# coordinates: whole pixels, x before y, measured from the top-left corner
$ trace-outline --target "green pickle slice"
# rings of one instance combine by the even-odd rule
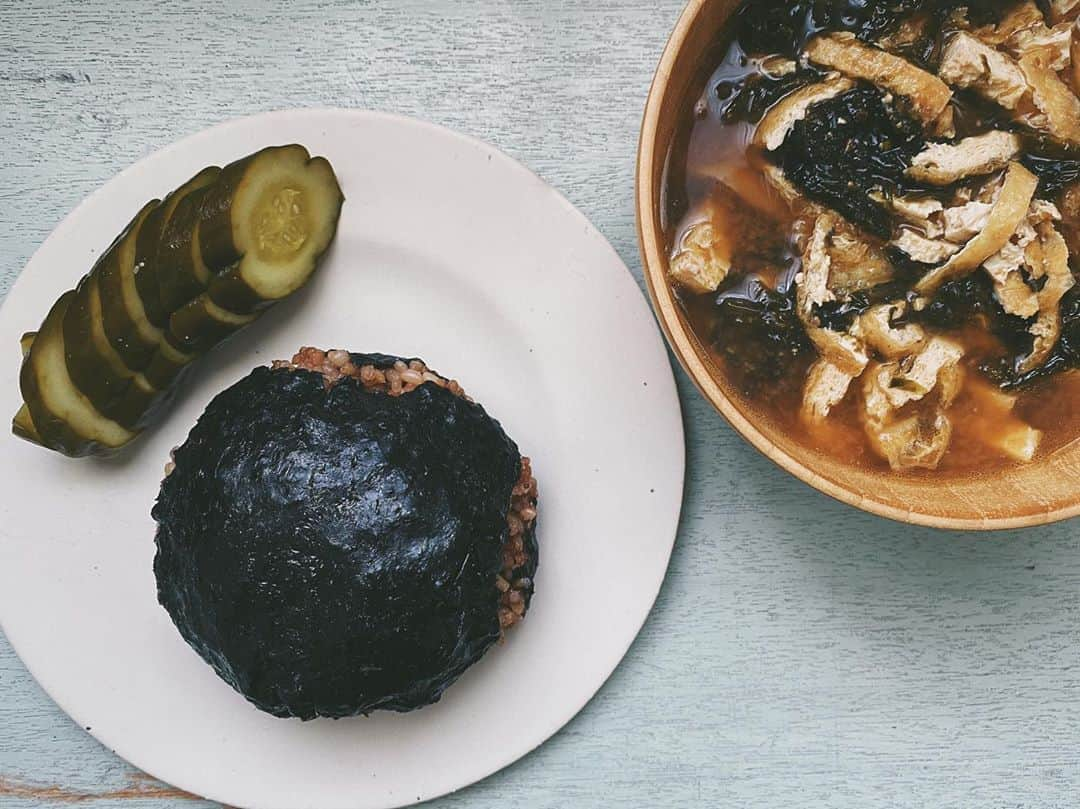
[[[211,279],[209,290],[212,300],[228,311],[250,314],[288,296],[305,284],[334,237],[344,197],[330,164],[324,158],[312,158],[301,145],[268,148],[226,167],[204,199],[199,236],[203,259],[212,270],[221,273]]]
[[[73,456],[106,453],[124,446],[135,437],[135,433],[104,417],[75,386],[67,370],[63,331],[63,321],[75,293],[67,292],[54,305],[33,342],[32,349],[24,362],[20,378],[20,384],[29,415],[43,445]]]

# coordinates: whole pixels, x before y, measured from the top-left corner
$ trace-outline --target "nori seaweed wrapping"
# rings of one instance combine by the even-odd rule
[[[155,570],[159,599],[186,641],[233,687],[261,709],[280,717],[344,717],[383,709],[406,711],[431,704],[500,637],[496,581],[508,532],[507,515],[522,463],[517,447],[483,408],[430,383],[399,397],[368,391],[356,380],[346,377],[328,390],[321,374],[312,371],[259,368],[213,400],[175,456],[175,469],[165,480],[152,514],[157,523]],[[530,562],[514,575],[532,578],[538,557],[533,527],[525,538]],[[353,355],[353,362],[387,367],[397,358],[380,355]]]

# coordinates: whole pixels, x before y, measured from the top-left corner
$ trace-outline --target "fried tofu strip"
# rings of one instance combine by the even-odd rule
[[[964,178],[989,174],[1003,169],[1020,153],[1022,146],[1020,137],[1014,133],[999,131],[992,131],[985,134],[967,138],[952,144],[932,144],[914,158],[906,174],[918,181],[940,186],[950,185]]]
[[[812,365],[809,371],[804,391],[801,413],[803,419],[811,423],[819,423],[825,420],[831,412],[845,397],[856,376],[836,365],[826,358],[820,358]]]
[[[1030,331],[1034,339],[1032,353],[1022,361],[1018,369],[1023,374],[1040,367],[1046,361],[1061,335],[1060,302],[1067,292],[1076,284],[1068,263],[1069,253],[1065,240],[1050,222],[1043,222],[1038,227],[1042,268],[1032,267],[1036,278],[1046,277],[1046,282],[1038,295],[1039,313]]]
[[[904,361],[879,364],[869,369],[863,381],[864,428],[872,447],[896,471],[908,471],[919,468],[934,469],[939,465],[951,441],[952,425],[945,412],[955,399],[964,383],[964,373],[959,363],[963,356],[961,347],[949,340],[935,337],[925,343],[917,354],[911,355]],[[904,407],[921,402],[921,411],[904,418],[900,414]],[[936,401],[923,401],[936,391]]]
[[[972,89],[984,98],[1008,110],[1015,110],[1028,92],[1028,85],[1024,75],[1018,64],[1007,55],[996,50],[973,35],[965,32],[960,32],[949,39],[943,52],[939,70],[940,77],[951,86],[967,89]]]
[[[1058,69],[1063,67],[1063,43],[1058,47],[1041,47],[1029,41],[1016,52],[1024,54],[1017,60],[987,44],[971,33],[961,32],[951,38],[944,49],[940,67],[940,77],[953,86],[972,89],[986,99],[1014,113],[1017,121],[1036,131],[1045,133],[1064,143],[1080,145],[1080,99],[1058,75]],[[1075,34],[1070,35],[1070,50],[1076,45],[1071,39]]]
[[[1030,88],[1032,101],[1038,112],[1021,116],[1021,121],[1035,129],[1046,132],[1056,139],[1065,143],[1080,144],[1080,99],[1058,75],[1051,65],[1049,54],[1042,50],[1036,50],[1019,60],[1019,66]]]
[[[732,246],[721,231],[711,221],[697,224],[688,229],[681,239],[678,250],[670,261],[670,274],[673,279],[690,291],[701,294],[716,291],[727,277],[731,269]]]
[[[1075,20],[1080,13],[1080,0],[1051,0],[1050,4],[1052,22],[1056,23]]]
[[[916,291],[921,295],[931,295],[945,282],[965,275],[975,270],[985,261],[999,252],[1008,242],[1026,217],[1038,185],[1038,178],[1018,162],[1011,162],[1007,170],[1003,185],[983,231],[968,242],[966,246],[946,263],[924,276],[916,286]]]
[[[773,151],[781,147],[797,122],[805,119],[809,111],[813,106],[841,95],[854,87],[853,82],[840,76],[825,81],[803,87],[788,95],[771,107],[759,124],[755,132],[754,143],[758,147],[768,151]]]
[[[858,319],[857,324],[858,332],[868,345],[879,355],[888,360],[897,360],[921,350],[926,342],[928,336],[922,327],[916,324],[895,325],[894,321],[906,313],[906,302],[900,301],[892,304],[881,304],[868,308]]]
[[[927,126],[933,125],[941,119],[952,99],[952,91],[944,81],[902,58],[860,42],[852,33],[842,32],[815,37],[808,45],[806,53],[810,61],[820,66],[835,70],[851,78],[869,81],[908,100],[916,116]]]

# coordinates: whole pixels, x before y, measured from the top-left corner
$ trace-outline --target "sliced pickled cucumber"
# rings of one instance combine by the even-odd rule
[[[224,169],[206,168],[161,202],[155,200],[144,206],[79,285],[55,302],[39,332],[22,337],[24,360],[19,382],[25,403],[13,420],[13,432],[22,437],[71,456],[110,453],[134,439],[172,399],[178,381],[199,356],[254,320],[269,306],[305,284],[335,235],[343,198],[332,169],[323,158],[312,159],[302,146],[266,149]]]
[[[160,291],[162,305],[167,312],[172,313],[207,290],[211,276],[210,271],[202,260],[197,240],[199,223],[196,217],[201,192],[196,192],[184,200],[173,222],[183,217],[188,223],[182,229],[178,224],[176,229],[184,232],[168,236],[169,241],[163,242],[159,258]]]
[[[125,445],[135,437],[135,433],[106,418],[96,410],[88,398],[77,390],[67,370],[62,322],[76,293],[68,292],[63,295],[51,309],[34,341],[20,375],[20,387],[31,418],[42,445],[72,456],[107,453]]]
[[[176,311],[171,317],[166,341],[182,352],[201,354],[207,352],[230,335],[257,319],[258,314],[237,314],[223,308],[210,299],[209,294],[204,294]]]
[[[159,345],[158,350],[143,373],[148,381],[156,388],[163,390],[176,382],[181,373],[185,371],[194,360],[198,358],[198,354],[185,352],[174,346],[167,336]]]
[[[12,430],[15,435],[26,440],[34,443],[41,444],[42,442],[31,417],[28,406],[24,403],[13,419]]]
[[[41,444],[41,440],[34,425],[27,405],[23,403],[13,420],[12,428],[14,435],[34,443]],[[27,331],[20,339],[20,345],[24,360],[29,355],[36,333]]]
[[[312,158],[303,146],[271,147],[226,167],[203,199],[199,237],[203,261],[217,275],[211,278],[209,290],[212,300],[229,311],[250,313],[288,296],[306,283],[335,235],[343,197],[332,167],[324,158]]]
[[[136,242],[135,258],[132,270],[136,288],[146,316],[154,327],[163,328],[167,323],[168,314],[161,305],[157,271],[156,257],[165,221],[166,208],[171,198],[166,198],[166,201],[153,209],[140,229]]]
[[[110,342],[130,370],[136,371],[145,366],[153,354],[162,336],[161,330],[150,321],[136,286],[134,271],[136,243],[143,225],[160,202],[154,201],[143,207],[121,237],[104,255],[98,265],[99,285],[105,332]]]
[[[204,196],[212,186],[212,182],[220,175],[220,170],[215,167],[199,174],[187,185],[192,188],[177,205],[164,229],[157,257],[161,304],[166,312],[171,313],[206,290],[210,280],[210,271],[203,261],[198,241],[200,210]]]
[[[135,431],[140,431],[151,424],[158,416],[161,409],[173,398],[175,387],[160,389],[151,384],[143,374],[138,374],[133,379],[123,398],[111,411],[110,417],[126,428]]]
[[[198,207],[189,198],[212,184],[222,172],[220,168],[213,166],[202,170],[169,195],[148,220],[137,241],[133,270],[136,286],[147,317],[155,327],[164,328],[172,311],[179,305],[167,306],[163,297],[165,285],[174,294],[173,281],[165,281],[164,265],[173,270],[179,263],[187,262],[197,218],[194,214]],[[194,292],[179,303],[184,303],[199,292]]]
[[[97,283],[97,274],[92,272],[79,286],[64,318],[64,343],[68,371],[77,389],[84,394],[102,415],[128,429],[137,430],[145,426],[147,414],[168,385],[156,386],[142,373],[131,372],[105,337],[101,316],[100,296]]]
[[[13,432],[16,436],[33,441],[42,446],[72,457],[79,457],[90,454],[107,454],[112,450],[89,441],[77,434],[61,419],[40,408],[35,408],[28,403],[23,403],[28,415],[35,428],[32,439],[29,432],[20,430],[18,421],[13,420]],[[37,381],[28,363],[24,363],[20,375],[20,388],[25,399],[36,401],[40,400]]]
[[[123,359],[109,341],[104,328],[98,271],[95,269],[81,281],[68,308],[63,324],[65,355],[68,372],[75,385],[90,401],[98,411],[107,416],[111,407],[120,400],[131,383],[134,372],[127,367]]]

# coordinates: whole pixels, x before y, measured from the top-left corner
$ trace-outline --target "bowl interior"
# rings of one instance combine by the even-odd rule
[[[730,387],[692,330],[667,281],[667,246],[661,220],[661,210],[666,160],[690,93],[697,91],[703,65],[727,21],[738,6],[738,0],[691,0],[679,20],[662,57],[647,103],[638,157],[637,195],[639,232],[648,285],[659,320],[675,353],[700,390],[748,441],[789,472],[835,498],[881,516],[934,527],[983,530],[1023,527],[1051,522],[1080,514],[1080,439],[1034,463],[991,475],[948,478],[937,476],[903,476],[881,471],[857,468],[810,449],[766,419],[755,416]]]

